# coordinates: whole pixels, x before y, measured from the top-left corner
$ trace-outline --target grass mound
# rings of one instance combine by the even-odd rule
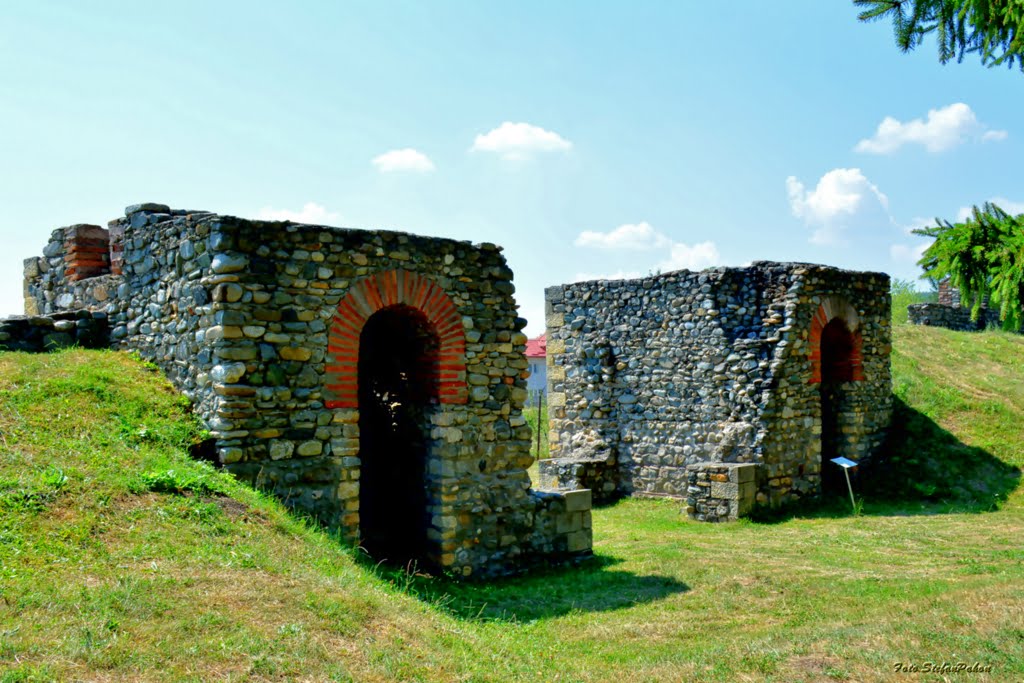
[[[1024,336],[995,331],[966,333],[934,328],[903,325],[895,327],[893,362],[894,417],[887,445],[872,467],[865,472],[864,487],[876,501],[923,501],[953,509],[982,512],[999,507],[1019,485],[1024,457]]]
[[[331,534],[287,513],[280,505],[186,454],[205,437],[179,397],[157,373],[122,353],[74,351],[46,355],[0,354],[0,682],[65,680],[224,681],[537,681],[735,681],[889,680],[896,665],[981,664],[970,680],[1024,680],[1024,548],[1024,496],[1009,478],[1024,461],[1023,339],[997,333],[971,334],[899,326],[893,367],[904,441],[892,441],[884,477],[894,495],[868,501],[858,518],[846,512],[789,516],[768,526],[752,521],[715,525],[688,522],[677,501],[627,500],[594,513],[596,562],[582,568],[470,585],[379,568]]]

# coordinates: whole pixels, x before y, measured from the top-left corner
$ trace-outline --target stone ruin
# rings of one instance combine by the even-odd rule
[[[309,513],[378,557],[472,577],[509,573],[531,565],[567,561],[590,555],[590,491],[542,492],[530,490],[530,430],[521,412],[526,395],[525,320],[517,317],[512,276],[499,247],[399,233],[249,220],[141,203],[107,226],[76,225],[54,231],[41,256],[25,260],[25,318],[7,321],[0,333],[0,348],[52,347],[84,339],[135,352],[158,365],[190,401],[209,431],[208,456],[240,478],[279,496],[291,507]]]
[[[978,331],[990,328],[1002,328],[999,308],[990,308],[987,296],[982,300],[977,321],[971,318],[971,302],[963,302],[967,305],[962,305],[960,290],[951,285],[948,278],[938,283],[937,302],[912,304],[907,307],[908,319],[911,324],[942,327],[958,331]],[[1018,332],[1024,334],[1024,326]]]
[[[708,521],[734,519],[749,512],[755,504],[775,506],[828,492],[844,480],[840,469],[828,460],[840,455],[861,462],[882,445],[892,412],[890,361],[891,339],[889,277],[883,273],[855,272],[811,264],[756,262],[749,267],[676,272],[634,280],[580,282],[546,289],[548,387],[551,460],[540,462],[541,482],[547,488],[591,488],[596,503],[626,495],[663,496],[685,499],[691,517]]]
[[[54,231],[41,256],[25,260],[25,317],[0,322],[0,348],[35,350],[73,344],[133,350],[158,365],[189,399],[210,433],[205,454],[240,478],[275,494],[366,548],[373,556],[476,578],[586,557],[591,549],[591,504],[629,495],[685,498],[690,516],[705,521],[736,519],[758,504],[775,506],[828,492],[842,476],[827,460],[840,455],[861,462],[881,446],[891,415],[889,277],[808,264],[758,262],[749,267],[676,272],[641,279],[567,284],[545,290],[551,459],[539,463],[543,492],[530,489],[530,431],[521,412],[526,395],[525,320],[517,317],[512,276],[498,247],[384,231],[367,231],[244,219],[141,203],[104,227],[80,224]]]

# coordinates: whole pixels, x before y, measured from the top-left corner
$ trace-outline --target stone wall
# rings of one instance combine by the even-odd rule
[[[604,459],[589,457],[581,457],[577,454],[571,458],[553,458],[539,461],[540,484],[546,490],[568,490],[587,489],[592,492],[592,501],[596,504],[604,504],[613,502],[621,497],[619,468],[615,459],[609,456]]]
[[[908,317],[911,324],[943,327],[958,331],[976,331],[988,328],[1000,328],[1002,324],[998,310],[989,309],[987,298],[983,300],[977,321],[971,321],[971,306],[962,306],[960,291],[946,279],[938,284],[938,303],[912,304],[908,306]],[[1020,331],[1024,334],[1024,327]]]
[[[699,521],[717,522],[722,521],[734,521],[750,512],[754,508],[756,492],[756,465],[752,463],[701,463],[688,466],[687,512],[693,518]]]
[[[213,324],[209,283],[214,274],[209,244],[211,212],[173,210],[160,204],[140,204],[126,208],[126,218],[110,221],[110,231],[94,226],[75,226],[54,230],[41,258],[25,260],[26,310],[49,314],[82,309],[104,311],[108,316],[112,347],[138,352],[141,357],[157,364],[177,387],[195,404],[197,412],[205,418],[215,413],[216,395],[210,382],[204,381],[212,368],[212,355],[205,343],[205,329]],[[70,261],[66,250],[73,242],[73,236],[88,235],[90,246],[105,241],[110,250],[109,232],[116,233],[121,275],[91,269],[86,277],[68,267]],[[101,261],[93,255],[92,264]]]
[[[944,327],[950,329],[960,331],[978,331],[990,325],[995,326],[999,325],[997,312],[984,309],[980,312],[978,321],[972,321],[970,309],[938,303],[922,303],[907,306],[908,316],[910,324]]]
[[[776,504],[820,493],[823,449],[857,460],[867,457],[881,444],[891,415],[889,279],[885,274],[851,272],[817,265],[758,262],[747,268],[683,271],[640,279],[567,284],[546,289],[551,453],[556,460],[615,463],[621,494],[687,497],[691,466],[703,463],[756,463],[758,502]],[[828,381],[836,410],[823,443],[822,378],[834,369],[823,366],[823,332],[837,318],[846,331],[849,349],[841,361],[845,382]],[[542,472],[555,477],[563,463],[542,463]]]
[[[8,351],[43,352],[76,346],[84,348],[106,348],[109,344],[109,332],[106,313],[83,311],[61,313],[48,316],[16,316],[0,320],[0,350]]]
[[[26,309],[46,313],[83,309],[103,311],[109,318],[113,347],[135,350],[158,365],[191,400],[208,427],[218,460],[231,471],[358,540],[360,531],[365,420],[361,420],[364,332],[370,320],[413,325],[425,335],[422,380],[434,392],[421,408],[425,455],[425,546],[420,561],[459,575],[483,576],[589,554],[589,523],[555,519],[584,503],[558,493],[542,495],[530,490],[530,430],[521,413],[526,394],[525,321],[517,316],[512,276],[498,247],[384,231],[367,231],[247,220],[145,203],[127,208],[125,218],[112,221],[107,228],[75,226],[54,232],[42,258],[26,260]],[[107,241],[109,275],[69,268],[69,246],[86,237],[90,250]],[[396,489],[393,506],[401,507],[403,494]],[[390,491],[376,493],[388,507]],[[94,251],[87,251],[91,267],[99,260]]]

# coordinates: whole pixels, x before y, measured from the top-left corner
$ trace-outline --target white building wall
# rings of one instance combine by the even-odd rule
[[[547,389],[546,372],[546,359],[542,357],[529,357],[528,360],[530,375],[527,381],[527,389],[532,392],[539,391],[546,393]]]

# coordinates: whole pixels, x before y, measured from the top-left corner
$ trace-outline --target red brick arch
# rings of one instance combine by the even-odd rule
[[[358,366],[360,335],[367,320],[376,312],[392,306],[408,306],[422,312],[440,341],[437,357],[433,362],[440,403],[467,403],[465,340],[462,319],[451,299],[437,283],[422,274],[399,269],[379,272],[355,282],[340,303],[330,328],[325,382],[325,405],[329,408],[358,408]]]
[[[832,321],[837,318],[842,319],[852,336],[852,348],[849,360],[850,368],[850,377],[852,381],[864,381],[862,354],[862,339],[859,316],[850,303],[843,297],[833,295],[824,298],[812,319],[809,335],[811,373],[810,384],[822,382],[822,359],[821,342],[824,329]]]

